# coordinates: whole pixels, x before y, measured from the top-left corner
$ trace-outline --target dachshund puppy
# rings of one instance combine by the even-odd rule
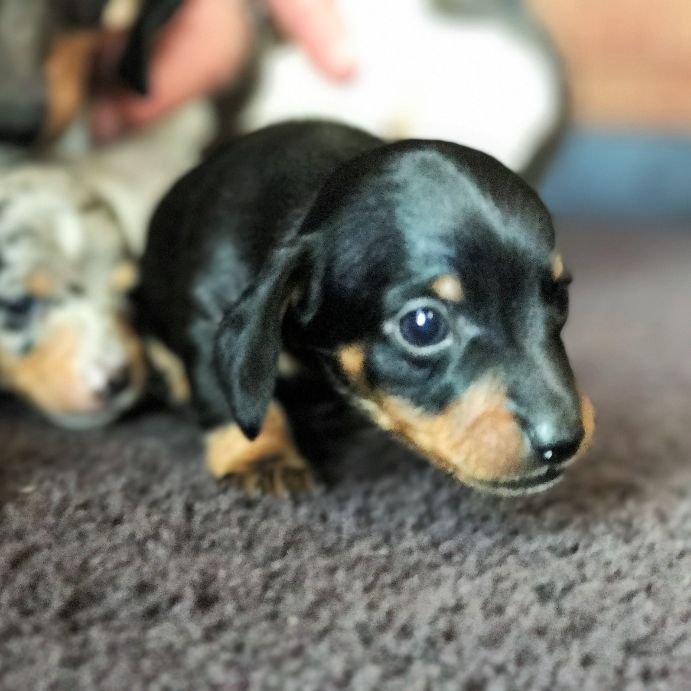
[[[59,425],[74,428],[94,427],[111,421],[135,403],[146,383],[145,359],[142,346],[131,325],[128,294],[137,278],[136,260],[143,248],[148,221],[156,202],[175,179],[198,160],[199,153],[211,133],[212,119],[208,104],[196,103],[175,114],[158,126],[79,160],[37,160],[18,165],[0,173],[0,386],[25,399]]]
[[[543,490],[557,481],[566,466],[588,446],[593,431],[593,411],[588,399],[579,395],[560,335],[567,315],[569,277],[556,247],[551,218],[536,194],[522,180],[487,154],[444,141],[409,140],[388,144],[361,131],[325,121],[275,125],[228,144],[174,185],[153,216],[137,296],[142,324],[180,358],[189,377],[193,404],[206,431],[206,460],[214,476],[237,475],[247,489],[282,493],[310,486],[312,472],[295,447],[283,411],[274,393],[282,353],[323,376],[381,427],[463,483],[503,495]]]

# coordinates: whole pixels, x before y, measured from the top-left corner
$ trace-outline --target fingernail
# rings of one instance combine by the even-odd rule
[[[328,59],[328,69],[332,76],[339,79],[344,79],[351,78],[357,70],[357,62],[355,52],[351,44],[347,41],[340,41],[329,50]]]

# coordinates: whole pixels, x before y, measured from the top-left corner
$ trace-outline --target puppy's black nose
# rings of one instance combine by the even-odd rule
[[[576,433],[571,433],[566,436],[558,436],[548,441],[535,443],[537,440],[533,440],[533,446],[536,454],[541,462],[552,465],[557,465],[566,461],[576,453],[583,439],[584,432],[581,427]]]
[[[130,371],[128,367],[124,367],[111,375],[108,380],[101,394],[102,399],[113,399],[119,394],[126,390],[130,383]]]

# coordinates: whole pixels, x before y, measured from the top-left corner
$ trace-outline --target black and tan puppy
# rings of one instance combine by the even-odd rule
[[[310,483],[310,470],[293,445],[286,419],[273,395],[282,352],[320,372],[382,427],[464,483],[506,495],[548,488],[589,442],[593,427],[592,406],[578,393],[560,336],[568,312],[567,274],[555,247],[550,216],[536,194],[519,178],[488,155],[451,143],[416,140],[387,144],[365,133],[337,124],[306,122],[272,126],[225,146],[174,186],[155,213],[144,259],[139,296],[143,325],[181,359],[190,381],[193,403],[207,432],[207,462],[215,476],[237,474],[246,486],[280,493]]]

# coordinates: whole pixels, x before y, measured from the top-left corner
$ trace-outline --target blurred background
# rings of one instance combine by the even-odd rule
[[[691,6],[688,0],[343,0],[245,2],[231,0],[0,0],[0,160],[64,139],[94,103],[102,132],[120,133],[110,114],[102,111],[104,91],[131,92],[125,109],[127,125],[142,124],[192,96],[213,95],[219,105],[221,131],[226,137],[287,117],[322,115],[352,122],[386,137],[422,136],[450,139],[489,151],[538,186],[551,209],[558,215],[609,219],[686,221],[691,215],[689,176],[691,168]],[[309,18],[304,8],[322,4],[340,12],[357,69],[345,78],[315,59],[319,41],[299,24]],[[213,78],[203,77],[208,56],[223,54],[224,66]],[[168,56],[178,50],[167,73],[157,68],[156,55]],[[166,106],[148,109],[140,92],[147,91]]]
[[[685,0],[528,0],[530,9],[546,28],[562,58],[569,89],[571,121],[542,186],[544,196],[554,211],[562,214],[600,216],[628,219],[658,218],[683,221],[691,217],[691,5]]]
[[[540,190],[555,215],[606,220],[680,222],[691,219],[691,4],[686,0],[408,0],[344,0],[338,4],[351,34],[361,71],[352,84],[329,85],[294,47],[278,47],[263,53],[258,82],[243,119],[246,129],[283,117],[316,113],[349,120],[389,137],[419,136],[452,139],[487,151],[528,177]]]

